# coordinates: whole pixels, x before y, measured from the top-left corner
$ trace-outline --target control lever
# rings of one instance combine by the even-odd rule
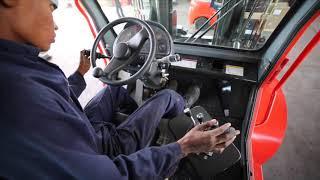
[[[196,117],[198,121],[200,124],[204,122],[205,118],[204,120],[205,117],[204,114],[200,112],[200,113],[197,114]],[[219,123],[218,122],[212,126],[209,130],[214,129],[218,127],[219,127]],[[213,154],[213,152],[204,153],[207,155],[210,156],[214,155]],[[206,158],[208,157],[204,156],[205,159],[208,159]]]
[[[162,58],[158,61],[165,63],[169,63],[174,62],[181,61],[181,58],[179,54],[173,54],[175,55],[170,55]]]
[[[159,68],[164,69],[168,69],[170,66],[172,62],[182,61],[181,60],[181,58],[179,54],[173,54],[175,55],[171,55],[161,58],[162,59],[158,60],[158,64]]]
[[[205,122],[209,120],[207,119],[206,121],[205,116],[203,113],[199,112],[196,116],[197,121],[195,121],[195,119],[193,117],[191,110],[188,108],[187,107],[184,111],[185,114],[190,117],[194,124],[194,126],[200,123],[200,124]],[[217,120],[216,124],[215,124],[210,128],[207,130],[211,130],[219,127],[219,123]],[[225,134],[230,133],[231,129],[232,128],[228,128],[223,134]],[[205,153],[206,155],[211,156],[215,153],[212,152],[207,152],[209,153]],[[199,123],[196,123],[197,122]]]
[[[157,60],[157,63],[159,70],[160,68],[161,78],[162,76],[161,80],[161,83],[164,84],[169,80],[168,76],[169,76],[168,70],[171,64],[171,62],[181,61],[179,60],[181,60],[180,55],[176,54],[172,55],[171,55],[161,58],[163,59]]]
[[[206,177],[213,177],[217,174],[225,171],[241,159],[241,154],[236,146],[232,143],[221,153],[210,152],[195,154],[190,155],[186,157],[187,161],[183,162],[179,165],[179,169],[181,168],[190,170],[186,167],[192,165],[192,171],[199,175]],[[170,131],[169,132],[170,141],[167,142],[169,143],[181,138],[190,130],[190,126],[199,123],[205,123],[213,119],[209,113],[202,107],[197,106],[192,108],[185,110],[183,114],[168,121],[168,124],[164,124],[164,128],[168,127]],[[211,128],[215,128],[222,125],[222,121],[220,121],[219,124],[214,124]],[[233,128],[230,130],[233,131]],[[187,162],[187,165],[184,163]]]
[[[97,52],[96,53],[96,57],[97,59],[110,58],[109,56],[104,55]],[[84,55],[89,56],[90,56],[91,52],[90,50],[84,50]]]
[[[194,119],[191,111],[190,108],[186,108],[184,111],[185,115],[186,115],[191,118],[191,119],[193,123],[193,127],[197,125],[198,124],[200,123],[194,120],[196,119]]]
[[[181,61],[181,58],[179,54],[175,54],[173,55],[169,55],[168,57],[170,62],[174,62]]]

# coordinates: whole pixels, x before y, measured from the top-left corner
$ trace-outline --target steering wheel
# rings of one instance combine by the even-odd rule
[[[97,78],[104,83],[111,85],[122,85],[131,83],[140,78],[149,70],[151,64],[155,57],[156,49],[156,40],[155,35],[153,31],[149,25],[145,22],[139,19],[130,17],[124,17],[116,20],[106,25],[99,33],[94,42],[93,46],[91,50],[91,63],[94,69],[93,76]],[[140,25],[142,29],[129,40],[126,42],[119,42],[113,46],[113,56],[110,61],[103,70],[99,67],[96,67],[97,49],[99,43],[104,35],[111,29],[117,25],[121,24],[123,23],[129,23],[136,24]],[[150,44],[149,53],[144,63],[139,71],[138,71],[127,79],[121,80],[117,79],[118,72],[124,69],[128,65],[138,58],[138,56],[144,44],[149,38]]]

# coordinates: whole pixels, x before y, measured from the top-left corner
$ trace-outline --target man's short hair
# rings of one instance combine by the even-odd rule
[[[58,8],[58,0],[52,0],[50,1],[54,4],[55,8]],[[0,0],[0,1],[1,1],[2,0]]]
[[[8,7],[4,2],[3,0],[0,0],[0,6],[4,7]]]
[[[50,1],[54,4],[55,8],[58,8],[58,0],[52,0]],[[0,6],[7,7],[7,6],[4,2],[3,0],[0,0]]]

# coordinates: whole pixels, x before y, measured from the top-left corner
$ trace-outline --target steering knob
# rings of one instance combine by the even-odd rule
[[[93,72],[93,76],[96,78],[100,78],[100,77],[104,76],[104,71],[99,67],[95,67],[97,68],[94,68]]]

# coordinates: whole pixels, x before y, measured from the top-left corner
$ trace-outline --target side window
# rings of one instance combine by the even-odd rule
[[[272,75],[278,79],[283,78],[284,72],[287,72],[289,67],[292,67],[292,65],[303,50],[310,41],[320,29],[319,23],[320,21],[320,17],[313,14],[317,11],[316,1],[312,2],[306,3],[301,7],[282,30],[264,54],[260,64],[258,75],[261,82],[264,78],[270,71],[270,69],[274,69],[273,65],[279,60],[279,57],[285,55],[284,53],[287,48],[290,48],[289,43],[293,43],[293,39],[297,37],[297,32],[302,31],[301,27],[305,26],[308,21],[312,22],[303,34],[303,35],[299,41],[295,43],[294,47],[290,51],[286,56],[288,58],[288,62],[282,61],[283,63],[278,67],[277,72]]]

